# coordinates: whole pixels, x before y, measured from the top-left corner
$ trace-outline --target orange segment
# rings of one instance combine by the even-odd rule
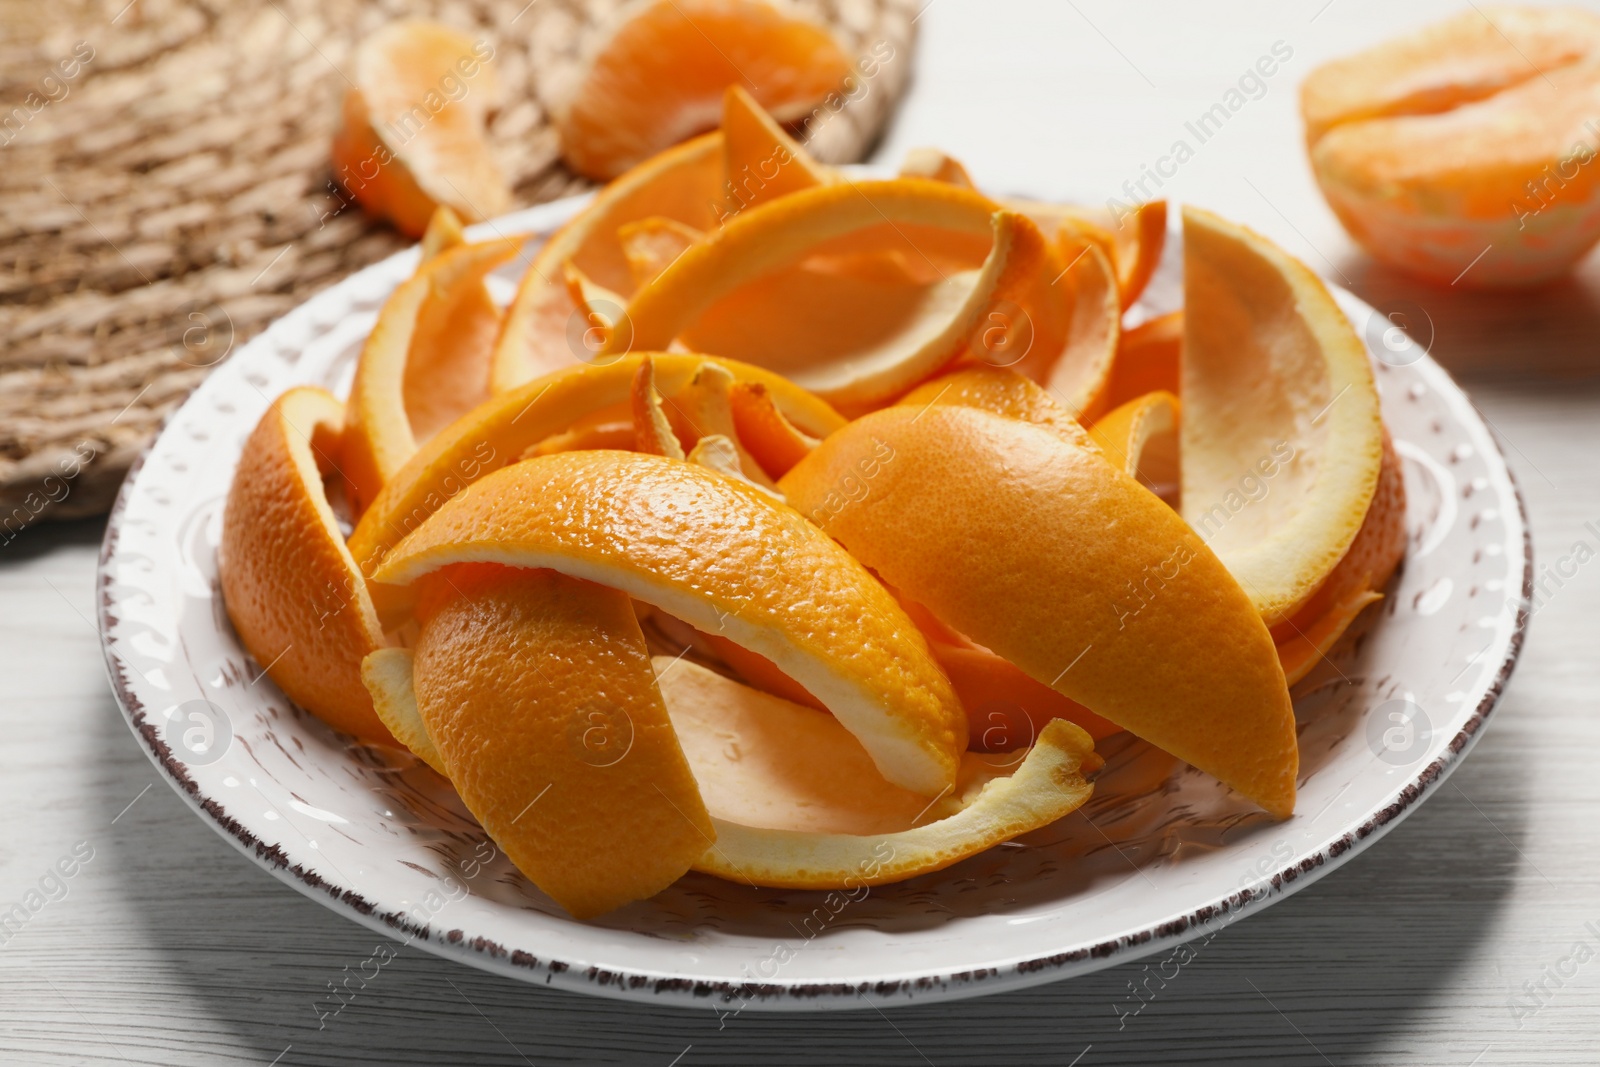
[[[369,740],[393,743],[375,712],[359,675],[362,658],[386,643],[374,609],[324,492],[323,478],[332,476],[344,419],[342,405],[324,390],[303,386],[286,391],[267,411],[247,440],[225,506],[218,565],[221,588],[230,619],[244,646],[288,697],[338,729]]]
[[[1339,124],[1392,116],[1436,114],[1479,101],[1600,52],[1600,16],[1574,7],[1518,7],[1503,5],[1475,5],[1472,9],[1351,56],[1321,65],[1308,76],[1301,87],[1300,107],[1310,145]]]
[[[961,707],[921,637],[892,596],[855,560],[817,527],[755,487],[683,462],[634,452],[566,452],[525,461],[482,479],[448,502],[386,557],[373,579],[402,586],[453,562],[491,562],[550,569],[609,585],[709,633],[717,633],[769,659],[818,698],[867,748],[886,780],[931,796],[950,784],[967,735]]]
[[[341,462],[353,511],[358,515],[373,501],[384,483],[410,458],[420,443],[488,397],[488,357],[500,316],[482,283],[486,274],[515,255],[520,243],[514,238],[474,245],[456,245],[421,263],[416,274],[389,296],[362,350],[347,407],[349,424],[344,440]]]
[[[726,157],[727,189],[730,210],[735,212],[762,204],[786,195],[833,181],[833,172],[812,159],[755,100],[741,85],[729,85],[724,95],[722,125]]]
[[[567,100],[554,111],[564,159],[581,175],[607,180],[679,141],[716,125],[726,87],[740,85],[780,121],[799,120],[852,73],[851,61],[826,27],[798,18],[777,5],[756,0],[642,0],[622,7],[605,37],[590,54]]]
[[[953,788],[933,800],[881,781],[859,743],[831,717],[752,690],[692,664],[674,662],[658,658],[659,682],[716,828],[717,844],[697,861],[696,868],[731,880],[785,888],[850,889],[893,882],[935,871],[1025,832],[1053,822],[1083,804],[1093,789],[1082,776],[1101,766],[1088,737],[1068,723],[1051,723],[1025,757],[966,755]]]
[[[1272,640],[1255,607],[1217,559],[1171,509],[1092,449],[1076,447],[1053,430],[971,408],[937,403],[921,409],[904,404],[862,417],[836,432],[779,482],[794,507],[814,517],[860,561],[948,624],[1055,690],[1227,783],[1280,817],[1292,813],[1298,760],[1292,708]],[[867,504],[827,509],[826,496],[866,458],[887,451],[892,458],[878,462]]]
[[[1164,391],[1176,394],[1180,388],[1179,368],[1183,335],[1183,313],[1181,309],[1143,323],[1120,333],[1117,352],[1107,384],[1105,400],[1107,407],[1114,408],[1151,392]]]
[[[1302,87],[1300,104],[1313,171],[1330,205],[1354,238],[1380,260],[1432,280],[1468,287],[1518,286],[1542,282],[1565,271],[1600,240],[1600,184],[1589,165],[1600,148],[1600,129],[1593,120],[1600,105],[1600,74],[1592,60],[1600,51],[1600,15],[1573,8],[1504,7],[1479,7],[1314,70]]]
[[[626,318],[607,343],[605,352],[664,347],[680,335],[695,349],[771,365],[832,403],[860,409],[902,392],[958,356],[985,309],[1032,284],[1045,254],[1039,231],[1021,217],[991,210],[990,202],[975,194],[928,181],[900,180],[829,185],[796,193],[743,213],[683,255],[630,301]],[[936,226],[970,235],[991,234],[989,254],[980,269],[950,275],[923,287],[892,281],[877,287],[867,278],[817,270],[807,276],[814,291],[798,294],[792,289],[802,276],[782,273],[833,242],[886,224]],[[820,306],[837,309],[826,317],[809,309]]]
[[[1245,589],[1270,627],[1296,613],[1344,556],[1364,521],[1379,478],[1383,432],[1376,388],[1366,348],[1321,281],[1310,270],[1261,236],[1204,211],[1184,208],[1186,309],[1182,369],[1182,513]]]
[[[604,418],[628,418],[631,383],[645,355],[632,355],[607,366],[574,366],[493,398],[428,441],[385,486],[352,533],[349,544],[364,573],[370,574],[395,544],[469,484],[521,457],[528,449],[600,412]],[[720,361],[738,380],[763,383],[787,419],[818,437],[843,424],[843,419],[824,402],[770,372],[731,361]],[[667,394],[676,393],[707,359],[699,355],[651,353],[658,384]]]
[[[354,80],[344,97],[343,122],[333,141],[334,175],[370,213],[390,219],[403,234],[420,238],[438,206],[448,206],[467,221],[480,221],[504,213],[511,205],[511,191],[485,140],[484,120],[497,94],[489,44],[438,23],[410,20],[387,24],[362,42],[350,67]]]
[[[548,571],[475,568],[435,574],[433,581],[448,584],[440,603],[420,621],[412,678],[419,714],[461,798],[490,836],[525,875],[577,918],[587,918],[654,894],[680,877],[714,840],[711,824],[655,682],[647,648],[627,595]]]
[[[493,354],[491,385],[495,392],[505,391],[546,373],[580,362],[594,362],[600,346],[584,343],[589,323],[577,315],[565,285],[563,267],[569,261],[596,283],[618,293],[629,294],[634,289],[630,264],[618,233],[628,223],[652,217],[668,218],[700,232],[714,228],[723,212],[723,142],[721,133],[711,133],[653,156],[598,192],[592,202],[564,225],[538,250],[508,311]]]

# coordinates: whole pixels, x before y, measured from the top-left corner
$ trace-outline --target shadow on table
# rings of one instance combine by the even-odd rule
[[[732,1006],[709,1002],[702,1011],[627,1004],[520,984],[390,943],[312,903],[248,863],[159,783],[107,844],[105,868],[159,954],[147,971],[185,987],[174,1003],[205,1002],[205,1019],[163,1014],[160,998],[151,999],[148,1024],[186,1046],[222,1039],[258,1050],[260,1064],[402,1063],[545,1064],[553,1062],[679,1064],[961,1063],[1140,1064],[1153,1062],[1234,1063],[1247,1056],[1273,1064],[1351,1063],[1411,1030],[1430,1001],[1443,996],[1489,929],[1516,880],[1529,875],[1519,852],[1525,833],[1520,806],[1468,801],[1484,764],[1519,759],[1516,747],[1496,749],[1492,733],[1477,756],[1385,840],[1302,893],[1175,956],[1168,952],[1081,978],[974,1000],[819,1015],[731,1014]],[[118,809],[152,777],[109,698],[96,745],[102,806]],[[329,990],[349,973],[378,972],[339,1012]],[[1519,768],[1499,766],[1494,780],[1526,782]],[[1463,1064],[1483,1050],[1460,1049]],[[232,1035],[204,1035],[207,1023]]]
[[[1335,277],[1394,324],[1402,327],[1443,366],[1467,385],[1479,380],[1514,383],[1533,377],[1566,382],[1600,377],[1600,299],[1600,255],[1590,256],[1575,273],[1545,286],[1522,291],[1481,291],[1420,281],[1357,253],[1340,261]],[[1364,331],[1375,345],[1382,344],[1386,323],[1380,322]]]

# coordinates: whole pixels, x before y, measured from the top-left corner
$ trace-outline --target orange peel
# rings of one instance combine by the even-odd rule
[[[1245,589],[1270,627],[1297,613],[1345,555],[1365,519],[1377,485],[1383,450],[1383,430],[1375,383],[1366,348],[1320,279],[1267,239],[1194,207],[1185,207],[1185,311],[1182,368],[1182,513]],[[1240,395],[1253,397],[1241,413]]]
[[[334,139],[332,153],[336,177],[369,212],[390,219],[403,234],[420,238],[438,206],[446,206],[473,223],[504,213],[511,204],[511,191],[485,140],[484,123],[496,93],[492,46],[444,25],[415,19],[387,24],[360,43],[351,66],[354,78],[344,98],[342,124]]]
[[[1080,448],[1046,427],[954,404],[901,405],[863,416],[832,435],[778,483],[788,499],[888,582],[932,611],[940,620],[1085,707],[1223,781],[1279,817],[1293,811],[1298,755],[1292,707],[1270,634],[1253,604],[1214,555],[1173,511],[1093,449]],[[865,458],[886,449],[893,458],[879,462],[868,489],[870,504],[828,508],[827,494]]]
[[[714,228],[722,211],[723,141],[721,133],[713,131],[646,160],[596,193],[594,199],[547,240],[534,256],[506,313],[492,356],[491,387],[495,393],[507,391],[537,377],[580,362],[594,362],[600,345],[585,345],[583,335],[591,323],[578,319],[565,282],[564,265],[570,261],[595,283],[625,295],[633,290],[632,271],[618,232],[626,224],[653,217],[670,219],[700,232]]]
[[[483,243],[448,245],[420,264],[416,273],[389,296],[363,346],[347,406],[348,425],[343,438],[341,466],[353,512],[358,516],[380,492],[383,485],[415,452],[419,444],[488,396],[488,356],[500,315],[483,285],[487,274],[516,255],[520,242],[514,238]]]
[[[995,211],[983,196],[933,182],[896,178],[888,181],[834,184],[798,192],[743,213],[685,253],[629,302],[627,313],[602,350],[602,354],[665,347],[681,334],[697,350],[781,365],[793,380],[837,405],[864,408],[905,391],[959,356],[967,337],[986,309],[1032,282],[1045,251],[1038,229],[1018,215]],[[782,307],[762,298],[761,281],[797,264],[829,243],[886,223],[946,228],[972,236],[990,234],[990,251],[981,268],[945,277],[927,287],[890,286],[871,295],[880,304],[899,294],[888,320],[865,306],[829,322],[851,320],[842,336],[801,332],[806,328],[792,313],[780,329],[770,316]],[[861,278],[816,273],[814,279],[831,282],[836,295],[869,284]],[[717,313],[744,286],[756,291],[756,298]],[[865,333],[854,324],[863,317],[872,324]],[[818,355],[819,338],[832,344]]]
[[[325,390],[299,386],[287,391],[270,406],[246,441],[224,508],[218,570],[223,599],[240,641],[284,694],[334,727],[368,740],[390,742],[390,736],[375,712],[360,675],[361,659],[386,643],[363,578],[349,552],[323,488],[323,479],[334,475],[344,421],[343,406]]]
[[[389,553],[372,577],[379,583],[406,585],[450,563],[491,562],[524,567],[546,567],[620,590],[707,632],[715,632],[769,659],[818,698],[867,748],[886,780],[929,796],[950,785],[967,735],[960,704],[921,637],[892,596],[854,559],[823,532],[755,487],[687,463],[639,453],[596,451],[560,453],[528,460],[487,476],[448,502]]]

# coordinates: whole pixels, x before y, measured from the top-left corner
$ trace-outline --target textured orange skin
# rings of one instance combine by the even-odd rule
[[[899,404],[919,410],[934,403],[972,407],[996,414],[1046,427],[1077,447],[1093,450],[1097,447],[1079,422],[1045,389],[1030,379],[1011,369],[978,365],[966,367],[926,383],[903,398]]]
[[[657,893],[683,875],[714,841],[712,825],[657,688],[648,650],[626,594],[547,571],[480,567],[455,575],[441,571],[432,578],[448,587],[423,620],[416,640],[413,678],[419,712],[460,796],[491,837],[525,875],[577,918],[589,918]]]
[[[779,482],[792,505],[820,518],[828,532],[893,586],[927,606],[938,618],[1064,695],[1218,778],[1280,817],[1293,813],[1298,755],[1292,707],[1271,637],[1252,604],[1219,561],[1171,509],[1094,450],[1076,448],[1052,430],[971,408],[936,403],[921,410],[905,404],[862,417],[832,436]],[[828,492],[882,441],[892,452],[862,498],[846,508],[817,510]]]
[[[685,138],[715,125],[725,88],[738,84],[750,85],[757,103],[783,121],[797,120],[830,93],[840,89],[852,69],[850,60],[825,27],[789,16],[772,4],[746,0],[646,0],[624,9],[618,24],[591,58],[569,101],[554,115],[565,159],[579,174],[605,181]]]
[[[523,277],[503,321],[492,360],[491,387],[495,393],[512,389],[534,378],[575,364],[591,355],[584,347],[574,352],[568,333],[575,310],[564,283],[563,266],[569,260],[594,282],[625,296],[634,290],[632,269],[618,232],[629,223],[653,217],[667,218],[700,232],[716,226],[723,207],[723,136],[713,131],[650,158],[599,191],[593,200],[541,246]]]
[[[1600,148],[1600,72],[1589,59],[1600,52],[1600,15],[1575,9],[1497,7],[1471,11],[1316,69],[1302,86],[1301,109],[1313,171],[1329,204],[1355,239],[1377,258],[1435,282],[1489,289],[1537,284],[1563,273],[1600,240],[1600,182],[1592,162]]]
[[[1130,308],[1142,293],[1160,260],[1164,249],[1167,226],[1167,204],[1164,199],[1142,202],[1118,219],[1099,209],[1034,201],[1006,200],[1005,204],[1028,215],[1046,232],[1067,243],[1089,241],[1099,246],[1114,268],[1121,309]]]
[[[1375,601],[1388,582],[1404,556],[1408,537],[1405,524],[1406,500],[1402,465],[1386,429],[1383,436],[1383,455],[1377,487],[1361,528],[1345,555],[1316,592],[1293,617],[1271,628],[1282,655],[1291,685],[1310,671],[1367,604]]]
[[[287,391],[270,407],[247,440],[225,504],[218,574],[227,611],[243,644],[287,697],[338,729],[368,740],[395,744],[376,714],[359,672],[362,658],[386,644],[361,576],[344,545],[318,475],[331,473],[343,424],[343,406],[323,389],[300,387]]]
[[[358,517],[375,498],[385,482],[415,453],[419,439],[426,440],[446,422],[487,398],[487,362],[489,345],[499,326],[499,315],[483,286],[483,276],[515,255],[521,241],[510,239],[475,245],[458,245],[421,264],[416,274],[390,294],[362,350],[347,406],[347,424],[340,461],[352,510]]]
[[[421,237],[437,207],[447,205],[468,221],[476,222],[503,212],[510,206],[511,192],[485,141],[483,122],[495,89],[491,68],[476,56],[472,39],[441,24],[413,20],[387,25],[362,42],[352,66],[356,82],[348,89],[343,106],[343,122],[332,143],[334,173],[369,213],[389,219],[406,236]],[[456,102],[439,94],[441,84],[452,77],[467,90]],[[461,61],[477,64],[474,78],[463,81],[457,65]],[[409,135],[400,137],[398,123],[404,123]],[[442,105],[435,110],[425,100]]]
[[[1120,334],[1116,357],[1107,383],[1105,406],[1108,411],[1151,392],[1164,391],[1176,394],[1180,388],[1179,366],[1183,335],[1183,313],[1181,309],[1145,322]]]
[[[848,727],[850,710],[867,707],[918,753],[918,779],[900,781],[878,760],[889,780],[931,795],[952,780],[966,740],[966,718],[921,634],[892,596],[848,553],[800,514],[747,483],[684,462],[635,452],[561,452],[518,463],[468,487],[395,548],[373,577],[379,582],[405,584],[450,563],[481,561],[549,567],[614,583],[636,597],[709,632],[726,625],[726,635],[771,660],[818,696]],[[824,671],[834,697],[815,684]],[[878,758],[871,740],[862,743]]]
[[[771,478],[781,477],[817,445],[817,439],[797,429],[776,406],[766,386],[757,382],[740,382],[729,389],[729,402],[738,439]]]
[[[651,358],[658,381],[674,394],[708,357],[677,353],[632,354],[606,366],[574,366],[498,395],[432,438],[387,482],[350,537],[350,550],[366,574],[370,575],[395,544],[469,484],[521,457],[529,448],[581,421],[585,415],[620,404],[625,412],[633,378],[642,360]],[[777,375],[733,361],[717,360],[739,380],[764,383],[784,415],[805,431],[821,436],[843,424],[843,419],[826,404]]]
[[[1069,239],[1064,229],[1045,269],[1022,306],[1032,318],[1037,337],[1031,350],[1014,366],[1017,371],[1043,385],[1077,417],[1088,422],[1105,410],[1105,391],[1120,337],[1121,303],[1112,261],[1101,247],[1093,242]]]

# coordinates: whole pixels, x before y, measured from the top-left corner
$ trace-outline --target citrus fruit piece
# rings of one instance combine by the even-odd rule
[[[615,449],[632,450],[636,448],[637,440],[634,423],[631,419],[623,421],[609,419],[590,423],[551,435],[524,452],[523,458],[552,454],[556,452],[592,449]]]
[[[1165,245],[1167,225],[1167,205],[1165,200],[1152,200],[1114,210],[1033,201],[1005,200],[1006,206],[1029,215],[1044,232],[1058,240],[1093,243],[1106,255],[1112,266],[1118,289],[1120,307],[1130,308],[1144,290],[1160,261]]]
[[[604,421],[631,418],[630,394],[635,373],[645,358],[650,358],[658,385],[669,395],[679,390],[708,358],[691,354],[656,353],[628,356],[606,366],[575,365],[496,396],[435,436],[389,480],[354,530],[348,544],[363,573],[370,575],[396,543],[467,485],[522,457],[530,448],[597,415]],[[823,436],[844,423],[842,417],[824,402],[777,375],[745,364],[719,360],[738,380],[763,383],[786,418],[813,436]],[[378,609],[388,617],[390,607],[380,602]]]
[[[1382,598],[1381,593],[1404,556],[1407,539],[1405,522],[1406,500],[1402,465],[1387,432],[1383,436],[1383,454],[1378,485],[1360,529],[1343,558],[1295,616],[1272,628],[1290,685],[1298,681],[1329,651],[1365,606]]]
[[[511,191],[488,146],[483,125],[496,93],[492,46],[446,26],[418,19],[388,23],[359,44],[352,66],[353,79],[343,102],[342,124],[333,140],[332,157],[335,176],[370,213],[389,219],[404,235],[420,238],[438,206],[447,206],[472,223],[504,213],[511,205]]]
[[[728,391],[728,402],[737,439],[771,479],[780,477],[817,446],[818,439],[797,428],[776,405],[769,390],[761,382],[734,382]]]
[[[1226,783],[1277,816],[1292,813],[1298,755],[1292,708],[1272,640],[1257,610],[1219,560],[1177,514],[1093,449],[1076,446],[1049,428],[969,407],[939,403],[920,408],[905,403],[864,416],[831,435],[778,483],[788,500],[896,589],[927,607],[938,619],[1067,697]],[[823,506],[833,487],[858,470],[862,459],[886,452],[891,458],[878,462],[862,502],[834,509]]]
[[[1383,450],[1383,432],[1376,387],[1366,348],[1324,285],[1309,269],[1263,237],[1200,209],[1184,208],[1185,306],[1181,394],[1182,514],[1235,576],[1270,627],[1295,614],[1345,555],[1364,520],[1377,485]]]
[[[419,715],[466,807],[518,868],[574,917],[588,918],[654,894],[680,877],[714,840],[714,832],[657,688],[646,645],[626,594],[550,571],[476,567],[431,574],[432,609],[423,614],[415,643],[412,682]]]
[[[695,868],[734,881],[786,888],[853,890],[932,872],[1071,813],[1089,797],[1093,788],[1082,776],[1102,766],[1087,735],[1068,723],[1050,723],[1030,751],[996,757],[967,752],[953,787],[932,800],[879,778],[864,748],[833,717],[754,690],[693,664],[657,657],[658,683],[717,832],[717,846],[702,855]]]
[[[1179,310],[1142,322],[1139,326],[1120,332],[1116,356],[1106,386],[1105,403],[1108,408],[1114,408],[1152,392],[1163,391],[1176,394],[1180,388],[1179,366],[1183,340],[1183,310]]]
[[[1135,205],[1102,210],[1073,205],[1011,198],[1001,201],[1004,207],[1025,214],[1052,240],[1077,245],[1086,241],[1098,245],[1113,267],[1122,310],[1131,306],[1143,291],[1158,264],[1165,245],[1168,206],[1164,200],[1145,201]],[[901,176],[934,180],[969,189],[977,189],[964,165],[937,148],[917,148],[909,151],[900,170]]]
[[[593,362],[599,347],[584,344],[588,321],[577,317],[565,283],[563,265],[570,261],[598,284],[619,293],[632,293],[633,285],[630,263],[618,235],[623,225],[650,217],[669,218],[701,232],[714,228],[724,210],[722,134],[709,133],[650,158],[597,192],[593,200],[546,241],[535,255],[508,310],[492,356],[491,387],[496,392],[512,389],[534,378],[579,362]]]
[[[347,407],[347,426],[340,463],[353,513],[359,516],[395,472],[414,454],[419,444],[488,397],[488,356],[499,325],[499,313],[484,287],[485,275],[517,254],[519,240],[505,239],[480,244],[451,246],[419,265],[416,273],[389,296],[362,348]]]
[[[1032,380],[1011,369],[976,365],[965,367],[923,384],[900,400],[901,405],[920,410],[937,403],[978,408],[996,414],[1046,427],[1077,447],[1091,449],[1097,448],[1081,424],[1049,392]]]
[[[755,100],[741,85],[728,86],[723,98],[722,129],[724,139],[729,209],[735,212],[835,180],[830,169],[816,162]]]
[[[1470,11],[1316,69],[1302,87],[1301,108],[1313,171],[1330,206],[1353,237],[1377,259],[1431,280],[1482,288],[1536,284],[1561,274],[1600,241],[1600,185],[1590,164],[1600,150],[1600,70],[1591,59],[1600,52],[1600,15],[1572,8],[1492,8]]]
[[[343,406],[325,390],[299,386],[287,391],[270,406],[246,441],[224,508],[218,570],[224,603],[242,644],[289,699],[338,729],[365,739],[393,743],[360,680],[361,659],[386,643],[363,578],[348,549],[324,490],[323,479],[334,474],[344,419]]]
[[[969,749],[986,752],[1009,751],[1030,746],[1049,721],[1065,719],[1082,729],[1095,741],[1119,732],[1121,728],[1030,676],[988,649],[941,643],[930,636],[930,646],[966,710],[969,732]]]
[[[680,460],[686,458],[681,442],[674,432],[663,410],[663,400],[656,386],[653,360],[646,356],[639,364],[631,385],[630,398],[633,418],[634,448],[638,451]]]
[[[605,35],[589,53],[566,98],[555,107],[553,116],[565,160],[577,173],[605,181],[689,136],[716,125],[727,86],[746,85],[762,107],[782,121],[800,120],[852,73],[852,61],[828,29],[761,0],[638,0],[619,9]]]
[[[627,260],[634,285],[637,289],[651,282],[686,250],[704,238],[704,233],[674,220],[658,215],[619,226],[618,238]]]
[[[433,259],[446,250],[466,243],[465,231],[459,216],[447,206],[441,206],[435,210],[428,223],[421,240],[421,258],[423,262]]]
[[[1090,434],[1106,456],[1141,483],[1165,499],[1176,497],[1180,475],[1179,437],[1180,409],[1178,398],[1169,392],[1157,391],[1132,400],[1112,411],[1091,426]]]
[[[1340,59],[1325,63],[1310,73],[1301,86],[1300,105],[1308,143],[1314,143],[1337,125],[1370,119],[1440,113],[1481,100],[1583,60],[1600,51],[1600,16],[1574,7],[1526,7],[1483,5]]]
[[[1013,365],[1019,372],[1045,385],[1075,417],[1089,422],[1104,410],[1107,384],[1115,358],[1120,335],[1121,305],[1113,266],[1101,247],[1092,242],[1067,240],[1051,250],[1048,268],[1036,278],[1034,290],[1021,306],[1036,342],[1013,363],[1004,354],[998,359],[981,350],[976,354],[986,362]],[[980,332],[980,344],[987,340]]]
[[[898,173],[903,177],[921,178],[948,183],[963,188],[976,190],[977,186],[962,163],[937,148],[924,146],[909,149]]]
[[[709,633],[717,633],[769,659],[818,698],[867,748],[885,779],[929,796],[949,785],[965,743],[966,724],[959,704],[922,638],[893,597],[854,559],[818,528],[753,486],[680,461],[638,453],[595,451],[562,453],[528,460],[486,476],[446,503],[384,558],[373,579],[402,586],[452,562],[488,562],[553,569],[617,589]]]
[[[372,700],[376,714],[396,740],[439,774],[448,777],[448,771],[418,711],[413,683],[413,651],[406,648],[381,648],[367,655],[361,662],[361,678]]]
[[[678,258],[655,282],[635,294],[603,352],[624,352],[632,348],[664,348],[681,334],[692,349],[770,365],[837,406],[864,407],[901,393],[959,356],[970,332],[986,309],[1032,283],[1046,252],[1037,228],[1017,215],[993,211],[988,201],[976,194],[929,181],[896,180],[837,184],[800,191],[739,215]],[[896,284],[875,285],[868,279],[825,271],[781,273],[832,242],[885,224],[915,224],[993,236],[983,267],[950,275],[925,287]],[[796,292],[795,283],[808,278],[813,291]],[[830,306],[834,314],[817,316],[815,306]]]
[[[664,403],[663,410],[679,439],[692,449],[708,438],[719,437],[734,449],[738,472],[749,481],[766,489],[776,489],[775,484],[739,441],[729,394],[737,383],[732,373],[720,364],[708,360],[702,362],[687,382]]]

